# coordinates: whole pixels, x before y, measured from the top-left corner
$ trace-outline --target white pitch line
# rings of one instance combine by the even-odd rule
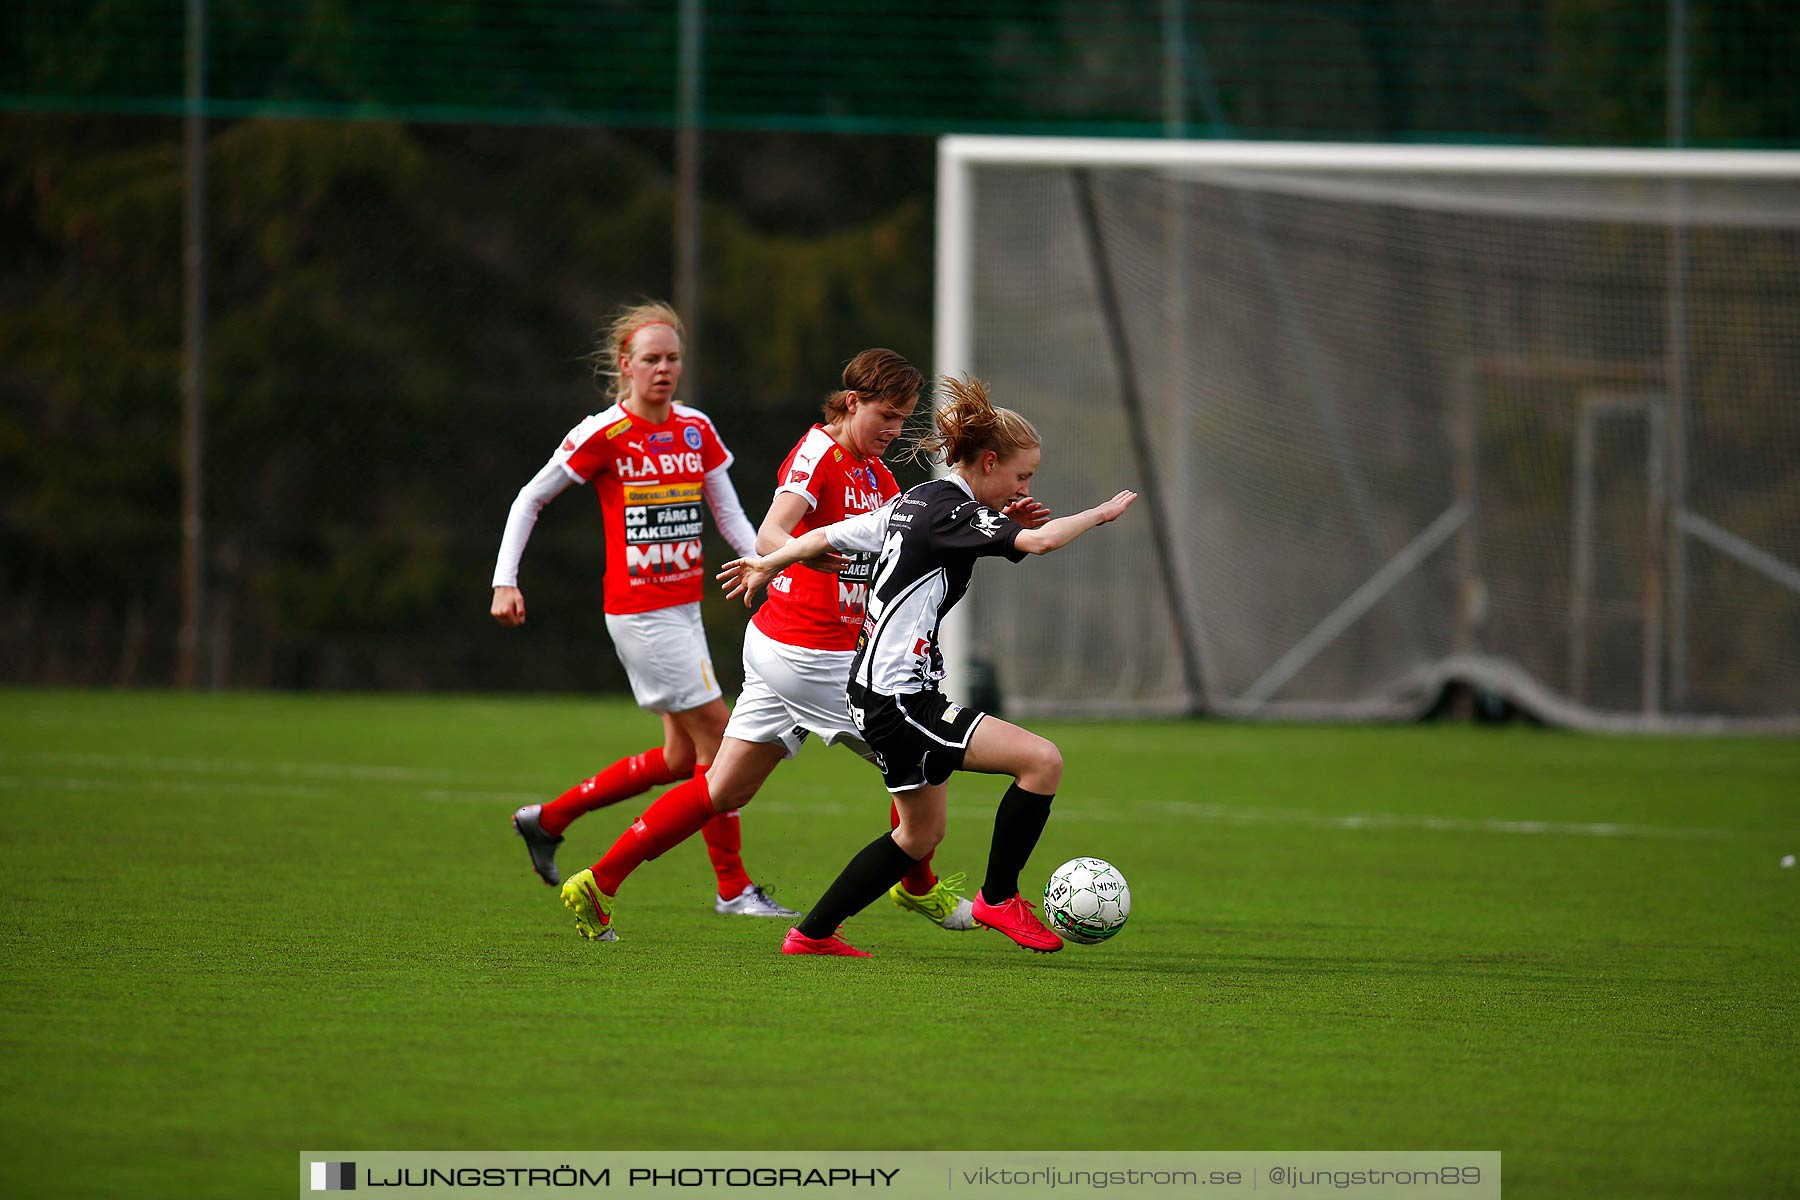
[[[1060,821],[1145,823],[1175,819],[1217,824],[1286,825],[1345,832],[1408,830],[1483,834],[1714,841],[1756,836],[1751,833],[1703,828],[1531,819],[1446,817],[1414,814],[1368,813],[1333,815],[1298,809],[1237,807],[1164,801],[1127,802],[1116,805],[1097,800],[1091,807],[1058,806],[1054,814]],[[253,760],[44,752],[0,753],[0,760],[139,769],[174,774],[253,774],[407,785],[470,781],[469,775],[448,771],[350,764],[275,762]],[[25,778],[0,776],[0,788],[51,787],[66,790],[137,789],[163,792],[201,789],[313,796],[331,795],[325,788],[300,785],[238,782],[204,783],[106,779]],[[543,793],[434,787],[420,791],[422,798],[443,801],[520,804],[546,799]],[[775,815],[833,815],[856,810],[852,803],[753,800],[751,809]],[[961,820],[991,817],[991,807],[959,803],[948,810]]]

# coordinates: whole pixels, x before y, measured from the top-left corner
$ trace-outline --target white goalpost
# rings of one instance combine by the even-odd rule
[[[1456,681],[1560,724],[1595,729],[1800,730],[1800,153],[951,137],[939,142],[935,332],[938,373],[978,375],[1046,436],[1038,496],[1064,513],[1131,485],[1143,500],[1119,526],[1016,570],[987,569],[943,632],[952,694],[991,674],[1014,712],[1076,715],[1209,713],[1257,719],[1398,719],[1422,714]]]

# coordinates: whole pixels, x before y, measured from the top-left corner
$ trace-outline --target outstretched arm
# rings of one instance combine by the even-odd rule
[[[716,577],[725,586],[727,599],[742,595],[747,608],[753,596],[773,578],[794,563],[832,551],[827,535],[828,526],[792,539],[767,555],[742,558],[726,563]]]
[[[1117,519],[1137,499],[1137,493],[1126,489],[1104,503],[1079,513],[1049,521],[1034,529],[1027,529],[1018,534],[1013,544],[1017,549],[1034,554],[1044,554],[1065,546],[1090,529]]]
[[[756,592],[788,566],[799,561],[814,560],[837,551],[872,552],[880,549],[894,501],[882,508],[813,530],[760,557],[745,557],[726,564],[716,577],[726,586],[727,599],[742,594],[747,607]]]
[[[754,554],[766,554],[780,547],[793,537],[793,531],[810,510],[805,499],[792,492],[778,492],[756,534]],[[812,560],[803,561],[805,566],[828,574],[837,574],[849,561],[845,556],[833,552]]]

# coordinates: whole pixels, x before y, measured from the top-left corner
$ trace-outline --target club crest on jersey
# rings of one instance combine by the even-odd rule
[[[976,530],[986,536],[991,536],[1001,528],[1003,520],[999,514],[984,506],[979,506],[976,510],[972,519],[972,523]]]
[[[693,426],[689,426],[684,429],[684,437],[687,444],[691,449],[700,450],[702,443],[702,436],[699,429]]]
[[[943,723],[950,724],[955,721],[962,711],[961,707],[953,702],[947,705],[940,718]]]

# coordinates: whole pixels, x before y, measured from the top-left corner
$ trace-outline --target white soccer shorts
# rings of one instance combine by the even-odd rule
[[[808,733],[816,734],[828,745],[842,742],[859,755],[873,761],[849,714],[845,692],[854,651],[826,651],[793,646],[770,639],[753,623],[746,628],[743,650],[744,685],[723,736],[753,743],[781,743],[788,758],[795,756]]]
[[[712,665],[701,620],[699,602],[633,614],[605,614],[605,622],[618,657],[625,668],[637,705],[651,712],[678,713],[696,709],[723,697]]]

